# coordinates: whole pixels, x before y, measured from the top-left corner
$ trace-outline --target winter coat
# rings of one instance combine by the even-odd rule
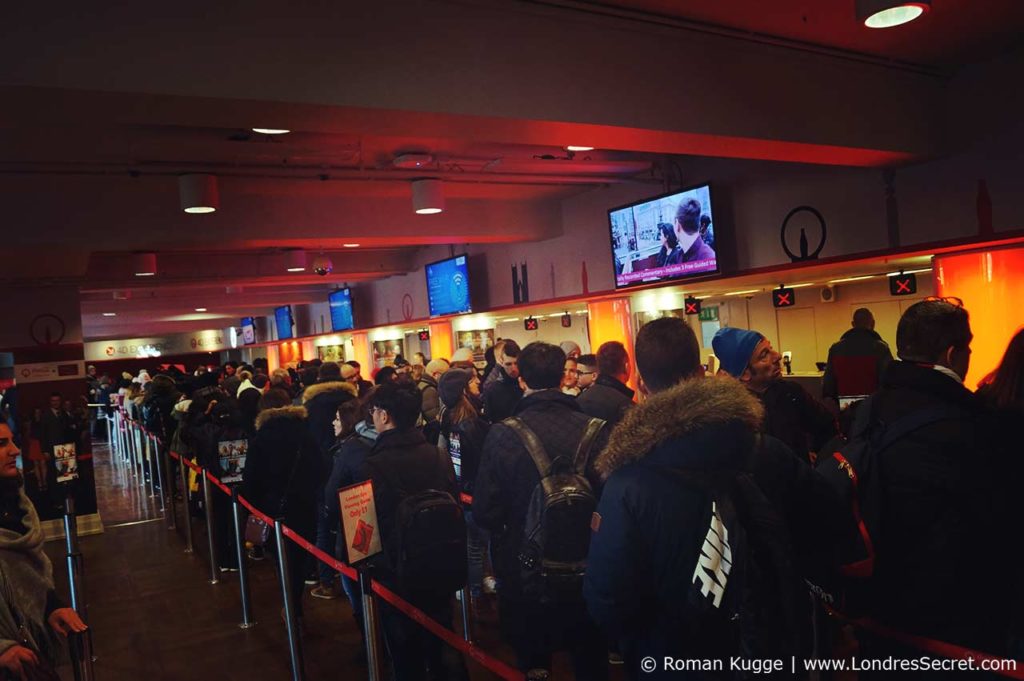
[[[721,377],[686,381],[643,402],[627,414],[594,464],[605,482],[595,519],[583,591],[589,612],[611,638],[620,640],[628,669],[638,670],[641,657],[707,658],[712,655],[737,654],[725,640],[704,640],[704,623],[692,602],[695,570],[710,525],[712,497],[710,488],[686,481],[687,475],[752,481],[767,502],[756,508],[758,524],[778,527],[768,540],[785,550],[795,536],[810,544],[824,540],[815,527],[821,515],[836,516],[835,498],[816,474],[778,441],[766,436],[757,444],[764,411],[758,400],[735,379]],[[806,604],[806,597],[792,579],[793,592]],[[815,495],[824,495],[826,503],[815,509]]]
[[[244,389],[240,389],[237,400],[242,428],[251,436],[255,434],[255,421],[259,411],[259,402],[263,394],[261,390],[254,387]]]
[[[874,359],[876,386],[880,386],[882,376],[886,367],[894,359],[887,343],[873,329],[851,328],[842,335],[839,341],[831,346],[828,353],[827,365],[823,376],[822,393],[823,397],[838,399],[838,388],[832,360],[836,357],[869,357]]]
[[[142,409],[144,424],[147,430],[158,437],[164,442],[169,442],[173,431],[174,423],[171,414],[175,404],[179,401],[181,394],[175,390],[168,392],[155,393],[151,391],[143,400]]]
[[[540,481],[540,475],[524,444],[512,429],[500,422],[491,426],[484,443],[483,454],[474,489],[473,513],[476,523],[492,532],[492,557],[496,574],[502,582],[502,588],[513,597],[520,589],[518,556],[523,539],[527,511],[534,489]],[[540,439],[550,460],[560,456],[573,456],[590,418],[581,412],[575,398],[563,394],[557,388],[534,393],[522,399],[514,412]],[[593,444],[587,473],[597,495],[599,480],[592,468],[593,462],[608,440],[608,430],[604,427]]]
[[[627,410],[633,406],[634,391],[617,379],[609,375],[599,374],[593,384],[576,398],[580,409],[587,415],[604,420],[609,424],[609,429],[619,422]]]
[[[481,460],[484,444],[490,425],[480,417],[467,418],[454,425],[450,422],[452,410],[444,409],[441,416],[441,431],[445,442],[451,443],[453,432],[459,437],[461,462],[460,478],[459,482],[462,490],[468,494],[472,495]]]
[[[303,392],[302,401],[307,413],[306,421],[311,436],[323,458],[325,467],[330,468],[330,457],[328,453],[336,441],[333,423],[340,405],[357,397],[357,388],[349,382],[337,381],[314,384],[310,386]]]
[[[318,450],[307,429],[305,408],[300,407],[284,407],[261,411],[256,422],[256,435],[248,449],[243,477],[242,495],[271,518],[280,515],[283,500],[285,524],[308,539],[314,538],[318,500],[326,473]]]
[[[483,406],[483,416],[492,423],[496,423],[510,416],[515,412],[517,405],[523,397],[523,392],[519,386],[518,379],[509,378],[501,367],[496,367],[497,378],[485,386],[482,394]]]
[[[432,421],[436,419],[440,410],[441,406],[438,390],[438,384],[436,379],[424,373],[417,384],[417,387],[421,393],[422,397],[422,404],[421,411],[423,419],[428,422]]]
[[[872,581],[869,614],[879,621],[908,632],[994,653],[1002,651],[1009,612],[1005,602],[1020,566],[1019,543],[1012,540],[1021,511],[1010,504],[1019,494],[1019,453],[1002,451],[996,431],[977,397],[963,385],[932,368],[895,360],[886,369],[881,390],[875,395],[873,417],[887,424],[919,410],[943,406],[957,409],[960,415],[925,426],[894,443],[878,457],[881,483],[882,532],[876,539],[876,576]]]
[[[364,427],[338,441],[331,450],[332,460],[332,468],[324,487],[324,503],[325,516],[335,524],[340,523],[340,504],[337,491],[363,479],[366,458],[376,441],[377,433],[372,427],[366,428],[364,423],[359,425]]]
[[[399,504],[405,496],[427,490],[437,490],[447,492],[455,496],[457,492],[452,464],[437,447],[427,443],[420,430],[414,428],[406,430],[390,430],[380,433],[364,463],[361,480],[372,480],[377,517],[381,539],[388,561],[385,571],[397,564],[398,554],[396,517]]]
[[[43,551],[44,537],[36,510],[19,482],[15,489],[7,480],[1,486],[0,513],[0,655],[19,643],[17,620],[21,620],[27,631],[30,646],[52,665],[58,664],[64,655],[62,638],[49,627],[47,620],[50,613],[62,606],[55,594],[51,562]]]
[[[811,452],[818,453],[824,445],[838,434],[839,430],[835,417],[823,404],[811,396],[809,392],[797,383],[777,379],[765,392],[757,395],[764,406],[765,414],[764,432],[780,440],[796,453],[812,464]]]

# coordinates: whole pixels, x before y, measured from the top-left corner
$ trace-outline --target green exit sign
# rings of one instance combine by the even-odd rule
[[[719,321],[719,310],[718,306],[709,306],[707,307],[702,307],[699,314],[699,320],[702,321]]]

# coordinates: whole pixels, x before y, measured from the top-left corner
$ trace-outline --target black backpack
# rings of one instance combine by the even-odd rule
[[[529,598],[545,602],[579,602],[582,598],[582,584],[586,568],[591,532],[590,526],[597,504],[597,499],[585,474],[592,446],[606,422],[595,418],[589,420],[572,459],[562,455],[551,460],[536,434],[519,417],[512,417],[501,422],[516,433],[528,451],[541,478],[533,491],[524,524],[524,533],[519,554],[522,593]]]
[[[851,437],[827,458],[820,458],[816,470],[835,490],[844,508],[848,509],[847,532],[839,541],[840,576],[846,581],[847,595],[856,599],[858,588],[864,588],[875,573],[876,565],[875,541],[881,534],[884,521],[884,507],[882,490],[883,464],[882,452],[898,441],[916,430],[940,421],[962,417],[963,411],[954,407],[944,405],[915,411],[888,424],[876,419],[874,412],[874,397],[869,397],[860,403],[851,432]]]

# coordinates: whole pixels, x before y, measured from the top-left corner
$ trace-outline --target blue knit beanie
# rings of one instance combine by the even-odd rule
[[[759,332],[731,327],[724,327],[717,331],[712,341],[713,350],[715,355],[721,363],[721,368],[734,377],[739,378],[747,367],[756,347],[764,338]]]

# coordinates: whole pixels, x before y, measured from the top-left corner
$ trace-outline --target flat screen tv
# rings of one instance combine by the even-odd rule
[[[465,254],[428,264],[425,268],[430,316],[466,313],[471,312],[470,290],[467,266],[467,256]]]
[[[250,345],[256,343],[255,328],[253,317],[242,317],[241,322],[242,342],[246,345]]]
[[[354,323],[351,298],[351,292],[349,288],[344,288],[335,291],[329,294],[328,298],[332,328],[334,332],[346,331],[354,328]]]
[[[719,269],[710,187],[706,184],[685,189],[609,210],[609,225],[617,288],[621,288],[655,282],[673,280],[716,273]]]
[[[278,340],[284,340],[293,338],[293,321],[290,305],[286,305],[275,308],[275,321],[277,329]]]

